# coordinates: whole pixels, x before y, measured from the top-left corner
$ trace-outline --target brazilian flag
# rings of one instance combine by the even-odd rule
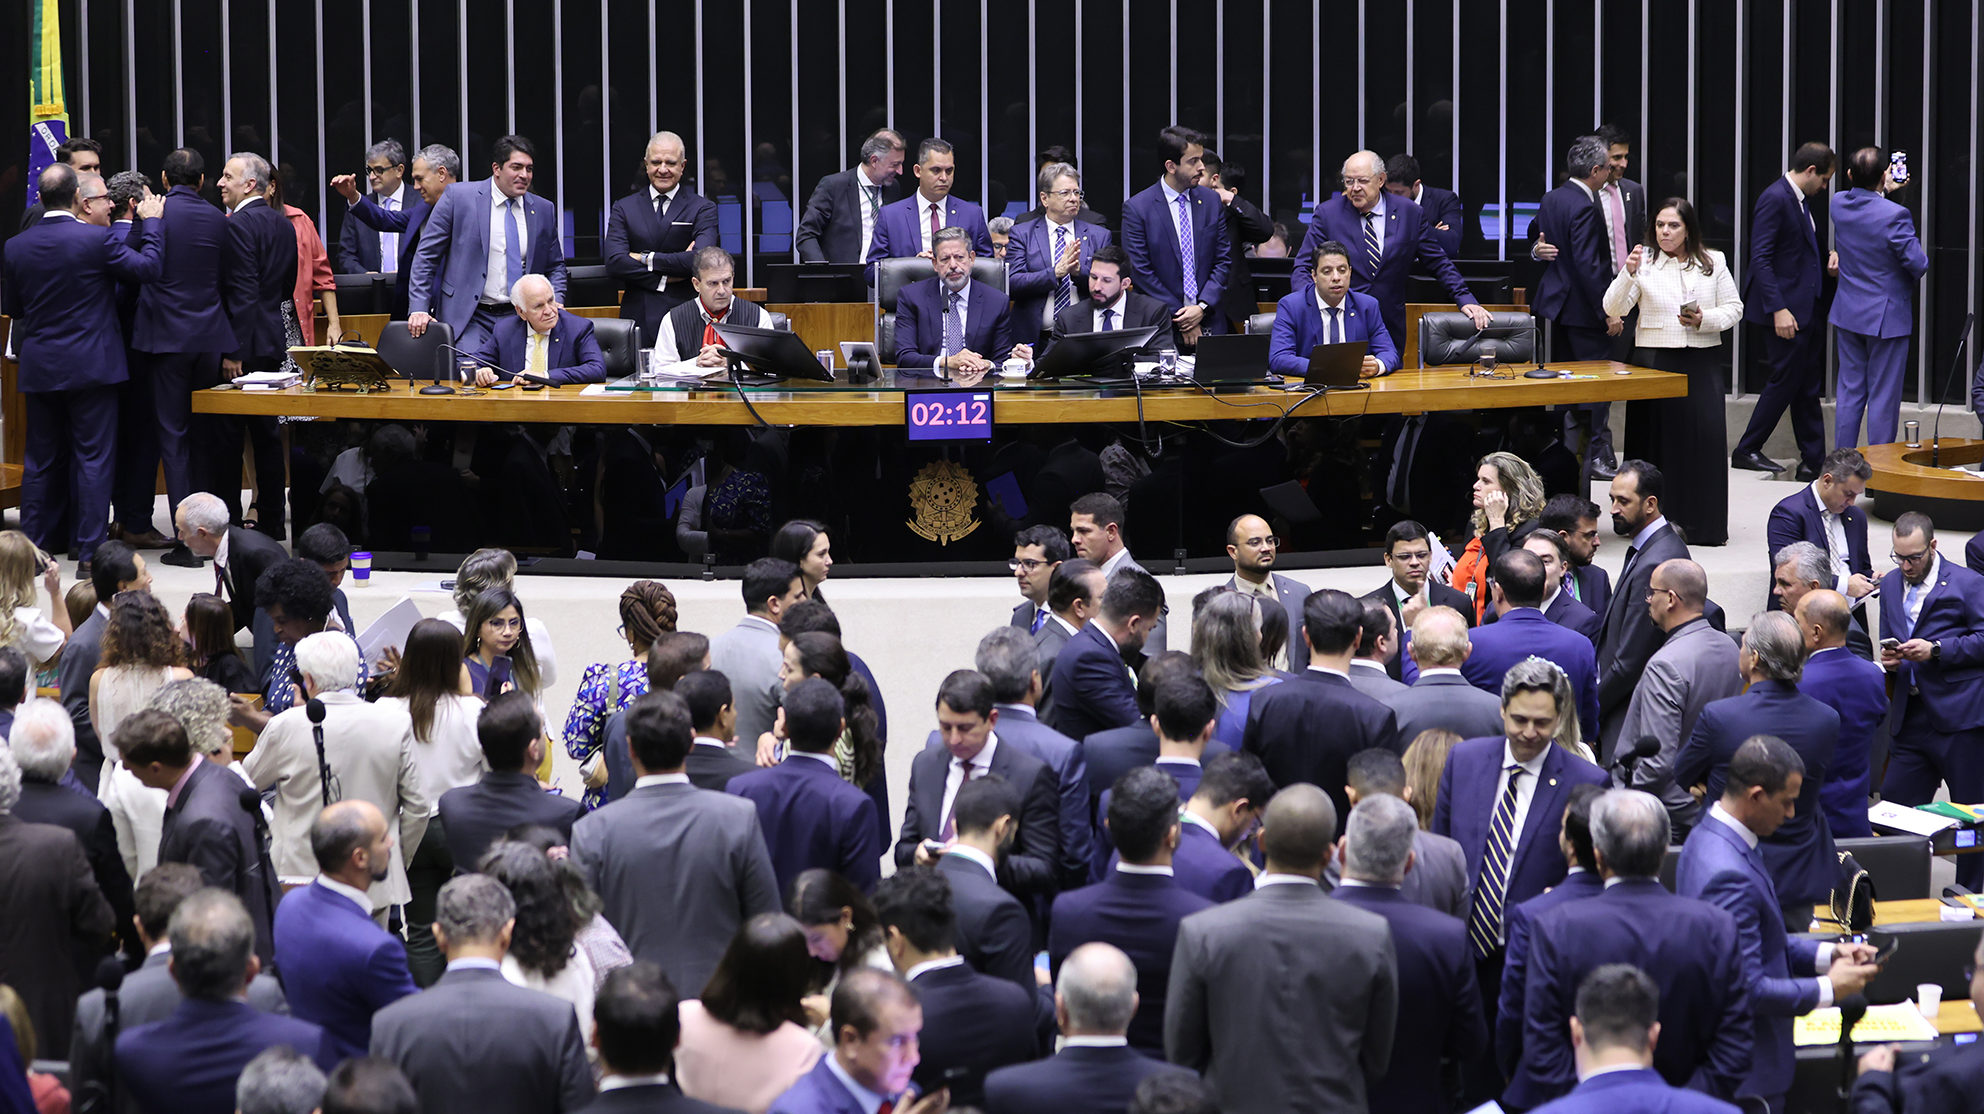
[[[30,136],[27,188],[27,202],[30,207],[38,200],[38,180],[41,171],[56,161],[55,150],[68,140],[69,120],[65,102],[60,35],[60,0],[29,0],[31,19],[29,80]]]

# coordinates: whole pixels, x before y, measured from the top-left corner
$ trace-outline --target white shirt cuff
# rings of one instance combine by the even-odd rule
[[[1816,979],[1819,990],[1819,997],[1816,1008],[1826,1008],[1834,1004],[1834,992],[1831,979],[1823,976]]]
[[[1814,962],[1816,970],[1825,970],[1829,968],[1833,960],[1834,946],[1831,942],[1817,944]]]

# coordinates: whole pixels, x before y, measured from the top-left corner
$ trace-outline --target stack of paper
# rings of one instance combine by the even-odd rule
[[[1871,1006],[1853,1029],[1852,1040],[1857,1042],[1931,1041],[1939,1035],[1935,1024],[1923,1016],[1913,1002]],[[1838,1007],[1814,1010],[1794,1020],[1794,1042],[1798,1047],[1838,1044],[1842,1019]]]
[[[1890,802],[1883,801],[1870,807],[1868,813],[1870,823],[1877,826],[1926,837],[1956,825],[1957,820],[1924,809],[1907,807]]]
[[[236,386],[245,390],[277,390],[295,386],[301,382],[301,375],[296,372],[269,371],[263,372],[246,373],[236,377],[233,381]]]

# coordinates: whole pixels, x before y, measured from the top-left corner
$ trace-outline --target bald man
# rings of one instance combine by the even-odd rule
[[[1329,797],[1313,784],[1295,783],[1279,791],[1267,805],[1261,837],[1267,865],[1247,897],[1191,915],[1181,922],[1166,1003],[1165,1036],[1167,1060],[1203,1073],[1219,1094],[1219,1108],[1229,1114],[1278,1114],[1290,1110],[1367,1110],[1370,1085],[1383,1078],[1390,1063],[1398,1006],[1398,970],[1390,930],[1382,917],[1326,896],[1319,881],[1337,831],[1336,810]],[[1319,938],[1332,942],[1327,950],[1314,947]]]
[[[1138,1004],[1137,971],[1128,955],[1109,943],[1095,942],[1077,947],[1061,965],[1053,999],[1058,1031],[1068,1041],[1056,1054],[1044,1060],[998,1068],[987,1075],[985,1085],[987,1114],[1026,1114],[1045,1109],[1077,1110],[1102,1114],[1128,1111],[1141,1081],[1156,1074],[1183,1073],[1184,1069],[1145,1056],[1128,1047],[1127,1028]]]
[[[718,244],[718,216],[715,204],[683,186],[686,163],[685,145],[678,134],[664,130],[653,135],[643,152],[644,187],[613,203],[602,252],[606,269],[624,289],[619,316],[639,323],[642,348],[654,345],[669,311],[695,296],[691,286],[695,249]]]
[[[1291,634],[1286,650],[1289,670],[1298,672],[1307,668],[1309,657],[1307,643],[1299,636],[1303,621],[1303,604],[1310,592],[1308,585],[1272,571],[1280,541],[1263,518],[1249,514],[1236,517],[1228,526],[1226,552],[1234,566],[1234,574],[1225,588],[1260,597],[1264,606],[1278,602],[1286,613]]]
[[[1665,560],[1652,571],[1645,605],[1655,626],[1665,633],[1665,641],[1649,660],[1636,685],[1618,738],[1622,747],[1649,736],[1659,741],[1660,751],[1637,765],[1632,786],[1662,796],[1678,833],[1697,819],[1702,807],[1674,777],[1682,747],[1692,735],[1702,710],[1713,702],[1737,695],[1744,687],[1736,642],[1710,625],[1703,614],[1707,599],[1707,578],[1701,566],[1687,558]]]
[[[1799,600],[1794,613],[1809,653],[1797,688],[1830,707],[1839,715],[1839,736],[1819,799],[1834,838],[1862,837],[1872,835],[1867,812],[1871,781],[1870,769],[1875,738],[1889,712],[1885,673],[1879,666],[1853,652],[1848,643],[1858,628],[1851,621],[1851,605],[1845,595],[1827,588],[1810,591]]]
[[[604,361],[590,321],[562,309],[552,284],[543,274],[525,274],[513,285],[510,298],[516,315],[499,321],[475,354],[477,365],[475,385],[485,387],[508,381],[521,372],[527,383],[556,386],[603,382],[605,377]]]

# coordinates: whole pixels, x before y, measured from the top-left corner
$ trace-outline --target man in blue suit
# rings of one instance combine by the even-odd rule
[[[1574,1052],[1579,1083],[1571,1092],[1538,1108],[1533,1114],[1618,1114],[1624,1110],[1649,1114],[1738,1114],[1738,1108],[1724,1101],[1669,1083],[1654,1069],[1656,1041],[1662,1035],[1660,991],[1650,977],[1630,964],[1609,964],[1591,972],[1577,988],[1575,1014],[1569,1021],[1569,1036]]]
[[[1984,1049],[1973,1043],[1938,1047],[1927,1053],[1901,1053],[1895,1045],[1878,1046],[1861,1056],[1852,1093],[1854,1111],[1865,1114],[1901,1114],[1905,1111],[1958,1110],[1973,1101],[1984,1083]],[[1973,1006],[1984,1001],[1984,938],[1980,938],[1979,949],[1974,955],[1968,996]]]
[[[987,633],[976,647],[974,666],[992,682],[999,720],[998,732],[1002,741],[1024,751],[1053,769],[1058,783],[1062,843],[1061,886],[1077,887],[1086,881],[1092,856],[1091,805],[1083,744],[1040,721],[1035,711],[1044,685],[1037,666],[1037,653],[1032,636],[1010,624]],[[941,742],[934,731],[927,746]]]
[[[874,263],[882,259],[934,255],[936,235],[945,228],[960,228],[967,234],[974,256],[992,257],[992,242],[983,211],[979,205],[950,197],[957,171],[954,147],[941,138],[929,137],[921,142],[913,172],[918,184],[914,194],[882,207],[876,215],[872,240],[866,257],[868,281],[874,283]]]
[[[142,1114],[231,1114],[235,1109],[235,1083],[244,1066],[266,1048],[287,1044],[329,1071],[341,1058],[323,1028],[297,1018],[263,1012],[245,1001],[247,987],[261,968],[253,953],[257,931],[239,900],[231,894],[209,888],[188,896],[172,916],[169,931],[172,974],[184,998],[168,1018],[119,1033],[114,1055],[120,1090]]]
[[[1078,219],[1084,202],[1080,172],[1068,163],[1054,162],[1043,166],[1038,175],[1038,194],[1043,216],[1014,225],[1006,251],[1009,295],[1014,305],[1014,335],[1021,343],[1033,343],[1048,330],[1057,314],[1089,300],[1088,271],[1095,252],[1115,242],[1109,229]]]
[[[637,322],[643,346],[654,346],[668,312],[692,298],[697,248],[719,246],[718,210],[714,202],[681,187],[686,161],[683,139],[673,132],[660,131],[649,140],[643,156],[644,188],[613,203],[602,247],[605,268],[623,288],[619,317]]]
[[[372,920],[369,887],[389,875],[393,831],[375,805],[361,799],[341,800],[325,808],[311,824],[310,842],[321,873],[311,884],[291,892],[278,906],[274,923],[276,956],[293,1016],[322,1026],[337,1059],[365,1056],[370,1046],[372,1017],[379,1009],[416,992],[402,941]]]
[[[1901,390],[1910,338],[1915,332],[1914,288],[1930,266],[1908,209],[1884,196],[1897,187],[1889,176],[1889,154],[1879,147],[1864,147],[1851,156],[1848,167],[1851,188],[1833,201],[1830,208],[1836,246],[1838,283],[1830,314],[1839,346],[1834,445],[1887,444],[1896,440]],[[1859,439],[1863,411],[1866,418],[1866,441]]]
[[[1800,457],[1798,479],[1817,473],[1826,446],[1820,397],[1824,386],[1823,333],[1823,280],[1828,271],[1837,271],[1837,259],[1825,250],[1826,235],[1818,226],[1813,200],[1823,194],[1836,166],[1836,155],[1825,143],[1807,142],[1792,155],[1790,171],[1763,189],[1756,201],[1750,235],[1751,250],[1742,293],[1745,321],[1762,328],[1763,349],[1771,374],[1732,453],[1732,466],[1778,473],[1782,467],[1762,454],[1764,443],[1788,408]]]
[[[1721,796],[1683,847],[1677,869],[1677,893],[1702,898],[1734,916],[1740,939],[1741,971],[1755,1023],[1750,1067],[1737,1095],[1762,1097],[1775,1114],[1781,1114],[1794,1073],[1793,1018],[1861,991],[1878,970],[1871,962],[1875,950],[1868,944],[1824,944],[1787,936],[1779,899],[1757,845],[1792,815],[1804,775],[1798,753],[1780,739],[1765,734],[1745,741],[1730,761]],[[1793,978],[1793,966],[1805,974]]]
[[[1517,1078],[1524,1106],[1567,1092],[1576,1081],[1573,1059],[1562,1037],[1574,1012],[1577,989],[1590,973],[1610,963],[1629,963],[1645,972],[1659,988],[1662,1037],[1654,1053],[1654,1068],[1674,1087],[1699,1078],[1711,1094],[1733,1097],[1750,1064],[1751,1031],[1742,975],[1737,924],[1729,912],[1699,900],[1670,893],[1656,877],[1671,834],[1666,808],[1656,796],[1633,790],[1612,790],[1600,796],[1591,808],[1591,830],[1597,865],[1606,885],[1599,894],[1545,911],[1532,921],[1524,1000],[1522,1067]]]
[[[1058,978],[1070,954],[1084,945],[1099,941],[1120,949],[1135,965],[1135,1017],[1125,1018],[1130,1046],[1147,1055],[1162,1056],[1164,1002],[1178,925],[1184,917],[1214,904],[1210,899],[1181,886],[1172,863],[1183,835],[1176,786],[1169,776],[1154,768],[1145,767],[1127,772],[1111,790],[1106,829],[1121,860],[1096,884],[1060,894],[1053,903],[1047,949],[1052,969]]]
[[[1551,321],[1560,337],[1571,360],[1598,360],[1610,357],[1610,337],[1623,332],[1623,323],[1609,319],[1602,307],[1603,294],[1615,274],[1607,244],[1605,219],[1596,204],[1597,191],[1610,181],[1608,146],[1594,134],[1575,140],[1566,158],[1569,180],[1544,195],[1532,228],[1535,239],[1530,254],[1546,264],[1531,301],[1537,318]],[[1585,464],[1603,479],[1610,474],[1609,403],[1575,406],[1566,412],[1567,436],[1573,421],[1587,422]]]
[[[1153,577],[1134,568],[1124,568],[1108,581],[1097,615],[1064,644],[1057,658],[1050,683],[1056,702],[1049,724],[1069,738],[1083,738],[1105,729],[1131,726],[1140,720],[1135,688],[1125,656],[1138,654],[1164,610],[1162,590]]]
[[[1486,1047],[1487,1035],[1466,925],[1456,917],[1410,901],[1400,890],[1413,865],[1418,813],[1402,799],[1383,793],[1361,800],[1352,811],[1337,852],[1342,865],[1342,881],[1332,893],[1335,899],[1380,915],[1389,925],[1398,968],[1399,1009],[1392,1058],[1384,1075],[1371,1083],[1368,1099],[1372,1110],[1445,1112],[1454,1109],[1453,1097],[1443,1082],[1442,1062],[1464,1063]]]
[[[1570,553],[1563,588],[1575,599],[1600,616],[1600,632],[1613,593],[1609,574],[1594,562],[1596,553],[1602,545],[1599,528],[1599,507],[1581,495],[1566,493],[1551,497],[1538,520],[1540,528],[1557,533],[1566,541]]]
[[[1122,244],[1130,258],[1130,273],[1134,288],[1162,303],[1170,313],[1177,341],[1191,347],[1202,332],[1221,333],[1224,327],[1211,308],[1220,302],[1228,282],[1229,250],[1225,211],[1218,195],[1202,185],[1205,135],[1176,125],[1161,130],[1158,145],[1164,169],[1159,181],[1128,199],[1124,204]]]
[[[485,387],[500,382],[514,382],[517,374],[547,379],[552,386],[604,382],[604,361],[591,321],[563,309],[549,280],[538,274],[526,274],[511,287],[510,300],[515,312],[500,319],[480,344],[462,351],[473,353],[478,365],[474,384]]]
[[[1901,639],[1899,647],[1882,647],[1880,664],[1893,675],[1893,701],[1888,723],[1893,742],[1882,787],[1882,798],[1908,807],[1933,801],[1939,783],[1947,783],[1952,801],[1984,801],[1984,677],[1984,576],[1942,559],[1936,549],[1933,523],[1921,512],[1905,512],[1894,522],[1891,551],[1899,567],[1882,578],[1880,627],[1885,636]],[[1984,862],[1971,862],[1979,856],[1960,857],[1957,880],[1974,889],[1984,886]]]
[[[1230,753],[1207,763],[1197,790],[1179,814],[1180,837],[1173,859],[1174,876],[1182,888],[1216,903],[1234,900],[1251,891],[1255,879],[1249,863],[1236,855],[1233,849],[1258,828],[1263,811],[1277,788],[1255,755]]]
[[[47,551],[67,549],[84,565],[105,538],[115,467],[119,385],[129,378],[117,309],[117,282],[151,283],[162,275],[162,198],[150,198],[137,206],[142,245],[135,250],[108,227],[111,206],[103,179],[58,163],[44,170],[38,184],[46,211],[40,221],[8,242],[4,263],[4,312],[14,320],[12,346],[20,365],[18,390],[24,395],[26,448],[21,510],[22,530]],[[53,536],[64,519],[73,527],[72,537]],[[68,490],[55,490],[66,476]]]
[[[1767,523],[1767,550],[1774,565],[1785,547],[1797,541],[1812,542],[1829,556],[1833,575],[1825,585],[1858,601],[1875,588],[1868,539],[1867,514],[1854,504],[1865,492],[1873,468],[1857,450],[1844,444],[1824,457],[1811,484],[1783,498],[1772,508]],[[1780,606],[1774,594],[1771,608]]]
[[[366,223],[353,220],[348,209],[339,234],[333,261],[338,274],[397,274],[407,256],[402,239],[394,232],[375,229]],[[369,145],[364,154],[365,174],[369,187],[364,196],[382,211],[397,212],[406,210],[416,199],[406,180],[408,169],[405,147],[397,139],[387,138]],[[356,176],[339,175],[354,180]]]
[[[638,960],[603,977],[593,1007],[594,1028],[589,1043],[596,1052],[601,1076],[598,1097],[584,1109],[587,1114],[733,1114],[725,1108],[684,1096],[669,1076],[675,1069],[675,1054],[681,1032],[678,996],[658,964]]]
[[[1183,652],[1170,651],[1160,657],[1177,659],[1177,668],[1169,669],[1152,686],[1150,723],[1155,729],[1158,744],[1157,755],[1150,767],[1168,776],[1175,784],[1175,800],[1181,805],[1193,798],[1203,777],[1203,762],[1231,751],[1213,739],[1219,708],[1215,695]],[[1113,788],[1103,790],[1095,804],[1092,862],[1086,873],[1097,881],[1108,877],[1113,843],[1104,823],[1112,798]]]
[[[1798,603],[1794,613],[1809,652],[1799,684],[1800,691],[1825,703],[1839,715],[1838,741],[1820,798],[1828,827],[1835,838],[1865,837],[1872,834],[1867,810],[1871,786],[1870,760],[1875,735],[1888,717],[1889,707],[1884,670],[1847,648],[1852,615],[1844,595],[1825,589],[1808,592]]]
[[[560,302],[564,300],[567,274],[556,205],[529,192],[534,176],[534,145],[523,136],[507,135],[496,141],[489,179],[449,186],[426,219],[409,277],[409,334],[418,338],[434,320],[450,325],[456,347],[473,352],[506,311],[515,282],[529,272],[548,276]]]
[[[1010,356],[1030,360],[1032,351],[1029,345],[1013,345],[1010,306],[1005,294],[971,277],[970,234],[964,229],[951,227],[940,230],[934,238],[935,277],[906,286],[899,292],[895,325],[898,369],[908,376],[936,375],[962,386],[975,385]]]
[[[1532,922],[1551,909],[1601,893],[1605,880],[1599,875],[1590,827],[1591,806],[1605,790],[1602,786],[1580,783],[1569,791],[1558,841],[1570,865],[1564,879],[1541,894],[1507,908],[1505,959],[1497,1001],[1489,1004],[1493,1023],[1493,1047],[1497,1067],[1510,1084],[1501,1101],[1512,1109],[1527,1104],[1534,1081],[1519,1069],[1522,1063],[1524,1009]]]
[[[1403,153],[1392,156],[1385,164],[1385,190],[1395,196],[1413,202],[1424,211],[1424,220],[1436,241],[1449,259],[1459,258],[1463,234],[1464,220],[1463,205],[1453,191],[1425,185],[1422,180],[1420,163],[1413,155]]]
[[[1806,647],[1796,619],[1782,612],[1755,615],[1743,636],[1739,665],[1748,690],[1704,707],[1675,764],[1675,782],[1684,788],[1703,782],[1709,801],[1721,797],[1729,761],[1745,739],[1767,733],[1785,740],[1799,755],[1805,772],[1795,814],[1762,841],[1761,853],[1780,899],[1788,910],[1804,910],[1828,900],[1841,875],[1834,840],[1820,802],[1839,736],[1839,714],[1821,701],[1798,690]]]
[[[402,198],[404,204],[390,208],[358,190],[354,175],[339,175],[330,183],[348,202],[347,229],[361,224],[380,235],[398,235],[398,262],[390,297],[390,315],[395,321],[408,318],[411,267],[425,223],[448,186],[460,181],[461,161],[454,149],[435,143],[420,150],[413,158],[409,174],[416,194]],[[431,312],[433,306],[420,307]]]
[[[1569,547],[1563,536],[1554,531],[1536,530],[1523,540],[1523,548],[1538,557],[1543,564],[1546,595],[1538,608],[1550,621],[1582,635],[1595,646],[1603,620],[1599,614],[1576,599],[1568,589],[1572,567]]]
[[[870,1114],[885,1105],[908,1114],[926,1114],[927,1105],[916,1102],[918,1091],[912,1087],[912,1075],[920,1060],[919,1036],[925,1022],[918,994],[895,972],[863,967],[848,972],[838,980],[830,1004],[832,1047],[813,1068],[770,1104],[769,1114]]]
[[[1049,1059],[995,1069],[985,1079],[987,1114],[1036,1114],[1044,1110],[1077,1110],[1092,1114],[1127,1114],[1143,1080],[1160,1074],[1189,1075],[1186,1069],[1171,1065],[1131,1044],[1127,1035],[1134,1015],[1150,1006],[1139,990],[1147,973],[1124,952],[1107,943],[1085,943],[1057,967],[1054,1007],[1058,1031],[1067,1043]]]
[[[1498,619],[1470,631],[1471,651],[1461,667],[1463,676],[1478,689],[1497,694],[1504,692],[1504,678],[1511,666],[1534,656],[1557,665],[1571,681],[1582,738],[1593,739],[1598,734],[1598,713],[1596,655],[1591,641],[1580,633],[1552,622],[1541,609],[1545,588],[1544,562],[1526,548],[1506,552],[1492,564],[1491,597]],[[1416,665],[1406,666],[1408,684],[1417,677]]]
[[[817,867],[828,868],[867,892],[879,881],[883,847],[872,799],[841,777],[833,761],[833,748],[845,728],[844,705],[837,687],[821,678],[813,676],[784,693],[783,718],[790,752],[780,765],[731,778],[725,791],[755,803],[781,895],[803,871]]]
[[[1405,307],[1411,276],[1416,270],[1429,272],[1449,290],[1458,306],[1479,328],[1487,326],[1490,317],[1470,291],[1441,244],[1425,211],[1412,201],[1387,192],[1385,164],[1373,151],[1358,151],[1345,160],[1340,171],[1341,192],[1318,205],[1291,272],[1294,292],[1308,289],[1321,247],[1329,241],[1351,246],[1351,288],[1376,300],[1395,348],[1402,350],[1405,342]]]
[[[1311,350],[1318,345],[1365,341],[1369,344],[1359,374],[1366,379],[1395,371],[1400,360],[1391,334],[1384,324],[1378,302],[1368,294],[1351,291],[1352,267],[1348,248],[1333,239],[1316,247],[1310,284],[1278,300],[1270,341],[1269,372],[1299,380],[1308,370]]]
[[[1147,657],[1138,671],[1135,692],[1136,720],[1127,726],[1097,731],[1083,738],[1084,761],[1091,803],[1095,805],[1121,775],[1134,768],[1153,764],[1161,754],[1162,744],[1151,722],[1158,689],[1175,677],[1199,672],[1188,655],[1168,651]],[[1070,564],[1089,565],[1085,559],[1072,558]],[[1097,600],[1106,588],[1098,579]]]

